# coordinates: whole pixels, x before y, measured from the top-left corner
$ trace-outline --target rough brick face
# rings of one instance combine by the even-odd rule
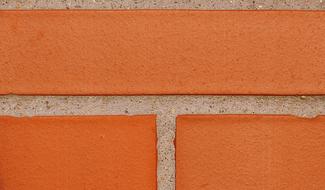
[[[24,118],[0,117],[0,190],[72,190],[95,189],[102,190],[106,189],[131,190],[156,190],[156,137],[155,116],[104,116],[90,117],[40,117]]]
[[[108,94],[247,94],[325,94],[325,34],[325,11],[173,11],[169,10],[125,11],[52,11],[0,11],[0,94],[85,94],[89,95]]]
[[[215,189],[230,190],[240,189],[245,190],[316,190],[325,189],[325,116],[309,119],[305,119],[288,116],[231,115],[217,115],[201,116],[189,115],[187,116],[178,116],[177,121],[176,154],[176,186],[177,190],[211,190]]]

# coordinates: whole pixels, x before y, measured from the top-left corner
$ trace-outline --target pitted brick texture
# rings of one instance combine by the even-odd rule
[[[64,116],[58,117],[29,117],[17,118],[0,116],[0,174],[1,178],[0,189],[7,190],[41,190],[45,189],[54,190],[60,189],[65,190],[95,189],[144,190],[152,190],[156,189],[156,135],[155,116],[78,116],[70,117]]]
[[[300,118],[289,116],[251,115],[188,115],[177,117],[176,130],[176,190],[203,190],[226,189],[258,190],[262,189],[269,190],[279,189],[286,190],[306,189],[317,190],[325,188],[325,116],[320,116],[312,119]]]

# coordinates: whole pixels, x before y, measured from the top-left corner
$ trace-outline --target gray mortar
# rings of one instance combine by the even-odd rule
[[[291,96],[95,96],[0,96],[0,115],[23,116],[50,115],[122,115],[157,114],[158,152],[158,190],[175,190],[175,170],[174,147],[173,142],[175,135],[175,119],[177,115],[184,114],[287,114],[305,117],[313,117],[317,115],[325,114],[325,96],[303,96],[299,97]],[[0,0],[0,9],[7,10],[17,9],[21,10],[26,9],[107,9],[188,9],[215,10],[252,10],[261,9],[276,10],[280,9],[295,10],[325,10],[325,0],[215,0],[101,0]]]
[[[320,9],[325,9],[325,0],[0,0],[0,9],[200,9],[204,10],[229,9],[251,9],[307,9],[311,10]]]
[[[23,116],[50,115],[128,115],[151,114],[157,114],[158,158],[158,190],[175,190],[175,170],[174,147],[173,142],[175,135],[175,119],[177,115],[186,114],[287,114],[305,117],[316,117],[314,116],[325,114],[325,96],[302,96],[298,97],[294,96],[95,96],[0,96],[0,115]]]

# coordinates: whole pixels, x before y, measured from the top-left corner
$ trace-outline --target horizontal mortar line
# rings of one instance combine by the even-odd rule
[[[115,114],[125,115],[148,114],[153,114],[162,115],[167,114],[171,115],[194,114],[265,114],[292,115],[300,117],[315,117],[319,115],[325,114],[325,96],[210,96],[206,95],[202,96],[177,96],[86,96],[26,96],[6,95],[0,97],[0,115],[24,116],[51,115],[92,115]]]
[[[68,2],[56,1],[58,2],[44,1],[29,1],[25,2],[9,1],[4,3],[0,6],[0,10],[23,10],[46,9],[78,9],[76,10],[85,9],[106,9],[110,10],[131,9],[179,9],[212,10],[236,10],[240,9],[251,10],[262,10],[266,9],[281,10],[295,10],[299,9],[306,10],[323,10],[324,7],[321,1],[310,2],[306,4],[282,4],[274,5],[274,3],[268,3],[257,1],[243,3],[238,1],[231,2],[207,1],[203,2],[197,1],[185,1],[187,2],[168,1],[162,2],[152,1],[135,2],[131,0],[117,1],[95,1],[75,2],[77,1]]]

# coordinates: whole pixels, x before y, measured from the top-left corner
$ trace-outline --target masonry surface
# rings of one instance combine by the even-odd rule
[[[223,189],[230,189],[255,190],[266,189],[264,190],[284,189],[288,190],[305,189],[319,190],[325,188],[325,166],[324,162],[325,158],[325,133],[324,116],[319,116],[312,119],[300,118],[292,116],[276,115],[253,115],[183,115],[177,117],[176,130],[176,190],[193,190],[202,189],[206,190]]]
[[[184,114],[282,114],[295,115],[301,117],[312,117],[325,114],[325,96],[22,96],[9,95],[0,97],[0,115],[20,116],[37,116],[44,115],[48,116],[57,115],[130,115],[157,114],[157,127],[158,143],[157,147],[158,155],[158,166],[157,170],[159,190],[175,190],[175,149],[173,144],[175,136],[175,119],[177,115]],[[325,2],[312,0],[308,1],[304,0],[290,1],[257,0],[253,1],[227,1],[223,0],[219,1],[205,1],[201,0],[193,1],[133,1],[129,0],[125,1],[46,1],[10,1],[0,0],[0,9],[111,9],[202,9],[209,10],[232,9],[240,9],[251,10],[262,9],[321,10],[325,10]]]
[[[1,189],[21,190],[64,189],[74,190],[85,189],[105,189],[138,190],[138,189],[149,190],[156,189],[156,133],[155,116],[93,116],[55,117],[51,116],[45,117],[0,117],[0,141],[1,153],[0,160],[1,182]]]

